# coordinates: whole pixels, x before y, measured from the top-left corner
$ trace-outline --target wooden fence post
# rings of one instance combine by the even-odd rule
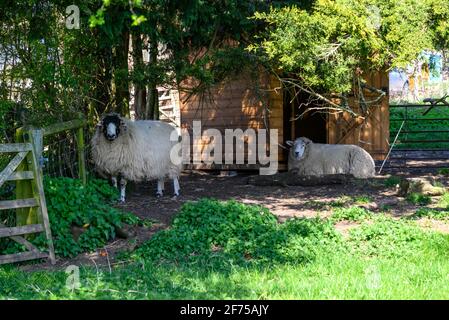
[[[31,224],[36,224],[38,221],[38,213],[36,207],[30,207],[28,208],[20,208],[16,209],[16,222],[17,226],[21,226]],[[16,183],[16,199],[22,199],[33,198],[34,196],[32,185],[30,180],[17,180]],[[24,128],[20,128],[16,130],[16,134],[15,139],[17,143],[29,142],[29,134]],[[23,161],[16,170],[17,172],[26,171],[32,171],[31,166],[32,164],[29,157],[27,157],[27,161]]]
[[[87,176],[85,162],[85,155],[84,130],[84,126],[80,126],[77,130],[77,145],[78,161],[79,177],[82,181],[83,185],[86,185],[87,181]]]
[[[44,196],[39,193],[39,186],[42,185],[42,191],[43,189],[43,172],[42,168],[43,142],[43,130],[39,129],[30,129],[27,133],[27,142],[31,143],[33,147],[34,151],[34,160],[33,158],[33,154],[29,152],[28,158],[29,168],[31,167],[31,163],[35,171],[35,179],[31,181],[31,187],[33,194],[34,198],[38,199]],[[36,218],[32,217],[39,223],[42,223],[42,214],[37,214],[37,210],[35,210]]]

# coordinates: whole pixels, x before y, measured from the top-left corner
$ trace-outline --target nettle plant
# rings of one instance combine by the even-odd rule
[[[112,203],[118,200],[118,193],[116,189],[111,187],[106,180],[90,179],[86,186],[80,180],[68,178],[50,178],[46,177],[44,183],[47,205],[56,255],[64,257],[71,257],[83,252],[89,252],[102,247],[116,235],[116,228],[121,227],[124,223],[132,225],[142,224],[141,219],[129,213],[123,212],[113,207]],[[16,252],[22,248],[14,242],[9,242],[4,249],[5,253]],[[42,234],[31,240],[31,241],[40,247],[45,248],[46,244],[45,236]]]
[[[115,227],[121,225],[123,218],[122,213],[111,206],[112,201],[117,200],[118,196],[117,191],[113,188],[105,180],[92,179],[84,187],[80,180],[67,178],[45,178],[45,190],[49,215],[56,254],[63,256],[72,256],[82,252],[94,250],[102,246],[109,240],[115,237]]]
[[[156,234],[133,254],[137,258],[158,263],[209,263],[213,261],[225,264],[243,264],[284,263],[291,262],[300,263],[312,260],[316,257],[318,251],[322,252],[330,248],[335,251],[341,248],[341,238],[334,228],[331,222],[318,219],[291,219],[284,223],[279,223],[275,215],[265,208],[253,205],[247,205],[234,201],[220,201],[213,199],[202,199],[196,202],[189,202],[183,205],[173,222],[170,229],[161,231]]]

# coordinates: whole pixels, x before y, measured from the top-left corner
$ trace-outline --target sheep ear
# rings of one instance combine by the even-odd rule
[[[294,142],[290,140],[287,140],[286,143],[286,145],[292,147],[294,144]]]

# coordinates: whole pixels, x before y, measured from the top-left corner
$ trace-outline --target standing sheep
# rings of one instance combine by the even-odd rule
[[[355,145],[316,144],[307,138],[302,137],[292,141],[285,142],[291,147],[288,160],[288,171],[296,170],[299,175],[313,175],[317,176],[329,174],[350,174],[357,178],[367,178],[375,176],[375,165],[371,156],[363,149]]]
[[[93,161],[98,171],[112,176],[113,184],[117,186],[117,176],[120,176],[120,201],[125,202],[125,193],[127,180],[136,182],[157,179],[157,197],[163,196],[165,178],[173,179],[174,191],[175,196],[179,196],[180,188],[178,179],[182,168],[182,162],[172,150],[178,143],[179,136],[175,128],[165,122],[145,120],[133,121],[121,117],[117,114],[107,114],[97,126],[96,131],[92,139],[92,155]]]

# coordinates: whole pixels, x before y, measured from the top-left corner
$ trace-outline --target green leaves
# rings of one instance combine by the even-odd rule
[[[316,250],[315,246],[319,246],[320,250],[332,244],[338,246],[340,238],[330,222],[317,219],[292,219],[282,224],[278,223],[276,217],[265,208],[257,206],[251,206],[232,201],[221,202],[213,199],[204,199],[185,204],[174,220],[171,228],[158,233],[135,252],[136,256],[156,262],[183,263],[196,263],[200,261],[212,259],[240,264],[271,262],[291,262],[300,263],[314,259]]]
[[[252,52],[257,54],[282,76],[294,77],[301,86],[323,93],[347,93],[352,89],[354,78],[359,71],[382,70],[397,67],[404,67],[419,56],[423,51],[437,47],[432,39],[435,28],[429,14],[431,1],[412,0],[399,2],[391,0],[319,0],[314,3],[313,8],[305,10],[295,6],[273,9],[268,13],[256,13],[253,18],[266,24],[266,30],[247,48]],[[446,11],[438,16],[446,16]]]
[[[147,19],[145,16],[141,15],[132,14],[131,16],[132,20],[132,26],[138,26],[142,23],[148,20]]]
[[[333,213],[331,219],[332,221],[336,222],[345,220],[350,221],[362,221],[368,219],[372,216],[371,212],[370,212],[364,208],[355,206],[351,206],[353,207],[345,208],[337,208],[333,209]]]
[[[50,221],[56,254],[65,257],[73,256],[82,252],[91,251],[101,247],[105,245],[107,241],[115,238],[115,226],[120,226],[123,221],[130,222],[129,214],[125,215],[118,210],[112,207],[110,203],[118,199],[118,194],[116,189],[111,187],[107,181],[96,179],[91,179],[85,187],[78,179],[63,178],[49,178],[47,177],[44,182],[47,203]],[[45,240],[43,234],[35,240],[39,244],[45,245]]]

